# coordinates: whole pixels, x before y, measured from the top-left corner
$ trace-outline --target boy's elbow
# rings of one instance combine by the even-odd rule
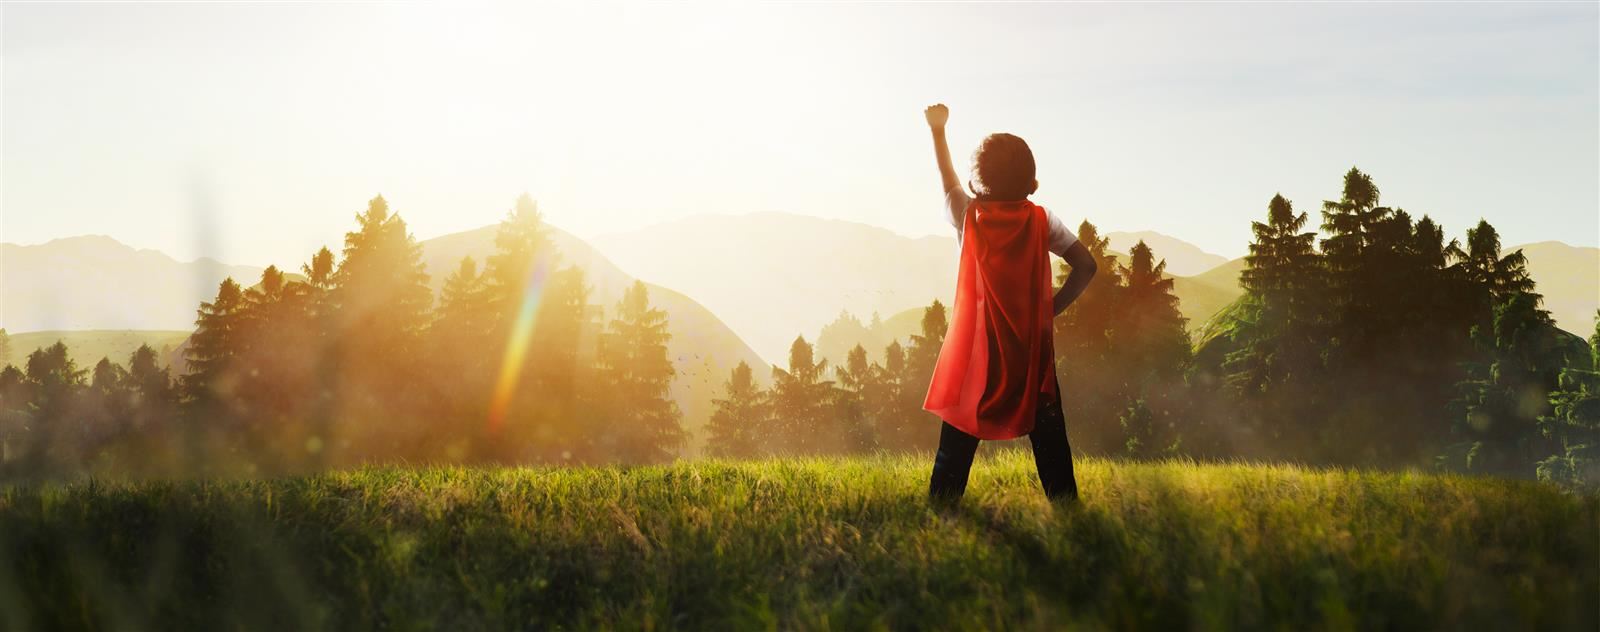
[[[1092,258],[1088,258],[1074,268],[1082,271],[1085,277],[1093,277],[1098,271],[1098,263]]]

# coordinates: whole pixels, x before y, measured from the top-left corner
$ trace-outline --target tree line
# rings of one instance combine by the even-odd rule
[[[668,391],[676,373],[667,355],[667,317],[636,282],[615,305],[595,305],[582,268],[563,264],[534,201],[524,194],[497,228],[493,255],[459,261],[435,302],[417,242],[381,196],[370,201],[337,255],[324,247],[294,274],[270,266],[250,288],[229,279],[197,311],[197,329],[181,350],[183,374],[176,375],[146,346],[122,364],[106,359],[81,369],[58,342],[0,371],[0,474],[13,477],[113,471],[150,474],[279,473],[376,461],[488,463],[651,463],[676,457],[688,443],[679,412]],[[1087,220],[1076,234],[1102,266],[1086,293],[1053,323],[1057,369],[1072,443],[1079,454],[1289,460],[1314,464],[1435,468],[1576,482],[1596,482],[1600,431],[1600,329],[1586,342],[1553,326],[1520,252],[1503,253],[1495,228],[1482,220],[1457,241],[1432,220],[1382,205],[1371,177],[1351,168],[1339,199],[1321,203],[1319,231],[1280,194],[1255,223],[1239,299],[1198,327],[1182,318],[1164,263],[1143,241],[1119,255]],[[937,300],[924,311],[919,333],[887,344],[878,362],[859,344],[833,367],[801,336],[767,381],[743,363],[732,370],[705,431],[707,453],[726,458],[932,449],[938,421],[920,408],[949,321]]]
[[[1054,342],[1069,432],[1077,452],[1146,458],[1172,456],[1290,460],[1313,464],[1429,468],[1549,479],[1571,484],[1600,482],[1600,323],[1588,342],[1558,329],[1544,309],[1521,252],[1504,253],[1495,228],[1484,220],[1466,231],[1465,242],[1449,239],[1433,219],[1382,205],[1372,177],[1353,168],[1345,176],[1341,198],[1322,202],[1320,231],[1307,229],[1309,216],[1279,194],[1268,202],[1265,217],[1252,223],[1253,240],[1240,279],[1244,294],[1191,335],[1162,263],[1142,240],[1125,256],[1116,256],[1091,222],[1082,222],[1077,236],[1106,271],[1055,322]],[[831,373],[802,337],[792,347],[788,369],[774,369],[773,385],[763,389],[746,365],[734,368],[709,426],[709,453],[729,457],[932,447],[938,421],[919,408],[946,326],[944,307],[936,301],[925,312],[921,334],[887,346],[882,363],[870,362],[859,344]]]
[[[181,351],[187,371],[174,376],[147,345],[134,352],[125,366],[103,358],[91,371],[77,367],[61,343],[31,352],[23,366],[0,369],[0,468],[8,476],[36,477],[81,472],[126,472],[147,474],[280,473],[374,461],[531,463],[656,462],[675,456],[684,441],[680,412],[668,393],[675,371],[667,356],[666,314],[651,306],[646,286],[636,282],[614,306],[593,305],[583,269],[563,264],[536,204],[524,194],[497,228],[494,253],[481,263],[466,257],[448,277],[436,305],[416,240],[381,196],[372,199],[347,236],[340,256],[323,247],[295,275],[270,266],[250,288],[227,278],[197,312],[196,330]]]

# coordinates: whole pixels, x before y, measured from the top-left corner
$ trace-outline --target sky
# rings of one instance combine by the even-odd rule
[[[1007,130],[1028,140],[1039,164],[1037,201],[1075,224],[1085,218],[1108,230],[1157,230],[1226,256],[1241,256],[1272,195],[1280,192],[1314,217],[1352,165],[1373,175],[1387,205],[1436,218],[1454,238],[1482,216],[1496,225],[1507,244],[1555,239],[1589,247],[1600,238],[1600,3],[817,4],[622,4],[538,5],[443,3],[10,4],[2,6],[0,241],[27,244],[78,234],[102,234],[179,257],[297,268],[321,245],[337,248],[369,198],[381,193],[421,239],[496,223],[524,191],[535,197],[549,222],[583,237],[633,230],[693,214],[781,211],[864,222],[911,236],[948,233],[937,214],[941,191],[921,109],[934,101],[951,106],[950,141],[961,171],[982,135]]]

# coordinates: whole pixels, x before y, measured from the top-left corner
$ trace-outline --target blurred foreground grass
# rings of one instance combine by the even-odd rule
[[[768,628],[1352,628],[1595,629],[1600,615],[1600,511],[1596,499],[1526,482],[1407,473],[1311,469],[1277,465],[1209,465],[1080,460],[1081,506],[1055,507],[1043,499],[1026,452],[981,457],[964,505],[946,514],[929,509],[923,494],[929,460],[925,456],[684,463],[664,467],[572,469],[380,468],[271,480],[70,484],[0,489],[0,626],[13,630],[58,628],[187,629]]]

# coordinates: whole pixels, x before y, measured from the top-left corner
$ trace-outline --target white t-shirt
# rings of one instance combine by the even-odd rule
[[[958,185],[946,192],[945,211],[946,218],[956,230],[958,247],[963,236],[965,211],[972,198]],[[1049,251],[1064,259],[1067,251],[1077,241],[1077,237],[1065,227],[1064,223],[1046,208],[1049,225]]]

